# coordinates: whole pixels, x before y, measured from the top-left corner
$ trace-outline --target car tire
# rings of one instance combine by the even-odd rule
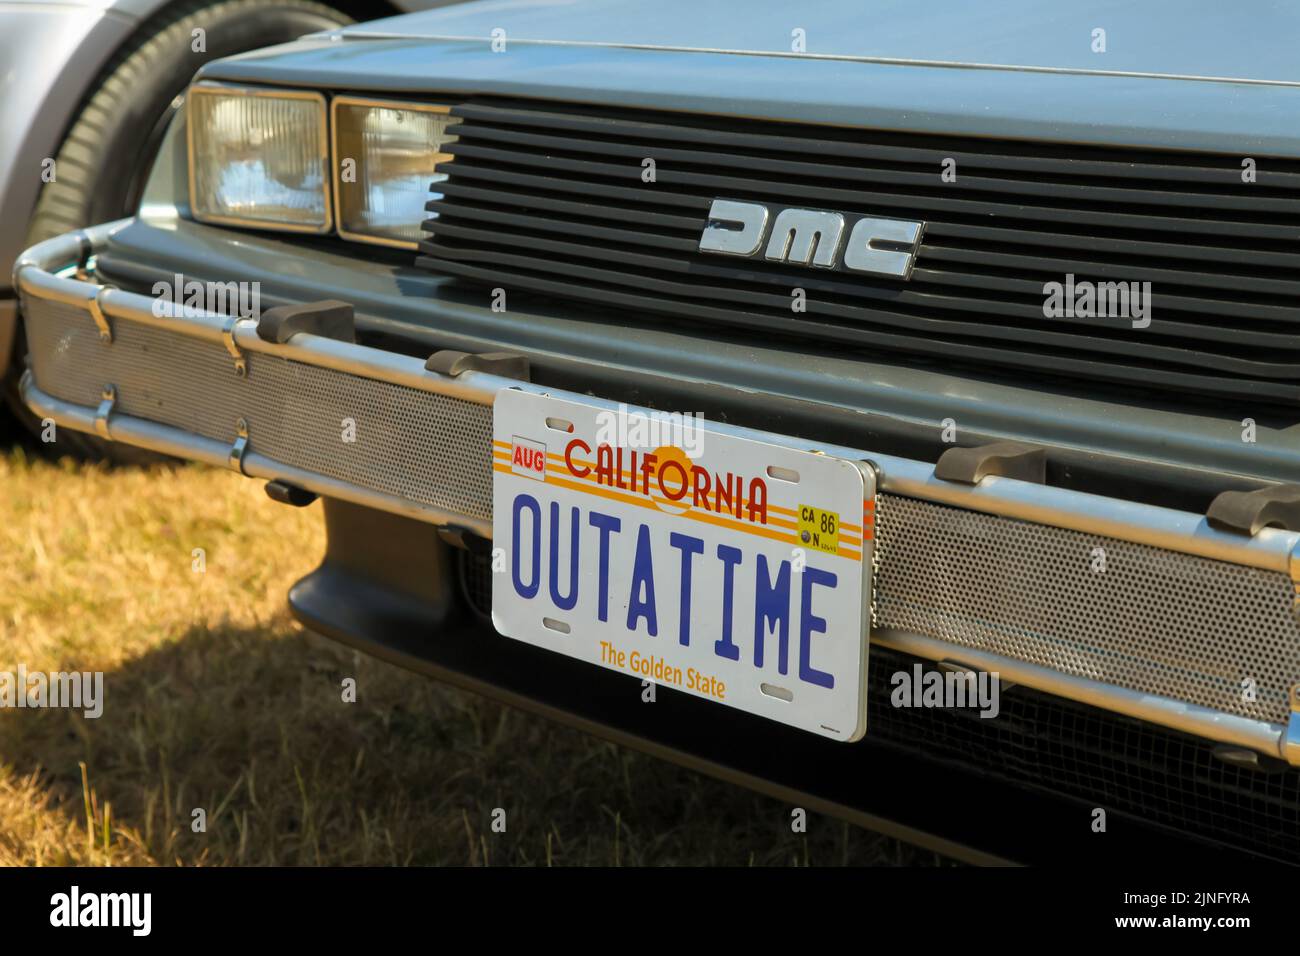
[[[96,80],[54,157],[56,180],[43,186],[27,234],[27,245],[89,225],[120,218],[134,212],[165,129],[180,104],[180,96],[200,66],[207,61],[279,43],[352,22],[348,16],[327,5],[306,0],[191,0],[170,5],[150,18],[112,58]],[[58,430],[57,452],[90,460],[137,464],[161,460],[158,455],[67,429]],[[17,380],[26,361],[26,345],[20,334],[14,349],[14,362],[5,383],[5,399],[20,422],[35,436],[42,426],[17,395]],[[203,30],[204,51],[194,51],[196,31]]]

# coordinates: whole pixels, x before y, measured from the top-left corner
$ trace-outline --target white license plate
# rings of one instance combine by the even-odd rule
[[[494,410],[494,554],[493,621],[498,631],[509,637],[837,740],[852,741],[864,734],[869,614],[866,609],[874,525],[875,474],[868,465],[711,430],[710,423],[505,389],[497,395]]]

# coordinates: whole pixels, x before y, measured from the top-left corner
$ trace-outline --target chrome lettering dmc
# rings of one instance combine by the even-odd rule
[[[698,248],[703,253],[755,257],[768,239],[763,254],[765,260],[787,264],[854,271],[909,280],[925,226],[923,222],[847,215],[832,211],[782,207],[776,214],[769,236],[766,229],[773,212],[763,204],[721,199],[713,200]],[[847,242],[842,241],[847,230]]]
[[[769,215],[767,207],[757,204],[714,199],[700,241],[699,251],[744,256],[749,256],[758,251],[766,231]]]
[[[777,216],[765,254],[765,259],[834,269],[845,224],[844,217],[837,213],[788,208]]]
[[[843,256],[843,264],[846,269],[909,279],[924,225],[917,222],[870,218],[862,218],[854,226]]]

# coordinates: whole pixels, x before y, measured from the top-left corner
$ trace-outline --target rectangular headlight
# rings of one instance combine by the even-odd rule
[[[331,227],[325,97],[319,93],[213,85],[191,86],[187,104],[191,208],[199,221],[315,233],[327,233]]]
[[[428,216],[424,206],[431,197],[430,184],[447,178],[437,172],[439,162],[451,159],[442,149],[457,138],[451,131],[460,119],[448,115],[448,106],[342,97],[333,99],[334,167],[337,231],[343,238],[414,249],[422,236],[420,225]]]

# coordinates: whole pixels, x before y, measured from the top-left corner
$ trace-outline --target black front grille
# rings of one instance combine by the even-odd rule
[[[870,648],[867,739],[1025,787],[1087,801],[1092,806],[1165,826],[1192,837],[1228,844],[1243,852],[1300,865],[1300,771],[1265,757],[1266,769],[1251,769],[1224,762],[1214,755],[1214,745],[1189,735],[1020,686],[1002,690],[998,716],[984,719],[972,708],[897,708],[891,704],[892,674],[920,665],[928,671],[935,665],[875,644]],[[489,556],[461,552],[463,593],[468,604],[483,617],[490,617],[492,578]]]
[[[978,770],[1023,786],[1083,799],[1093,806],[1134,817],[1272,859],[1300,865],[1300,771],[1264,757],[1265,770],[1228,764],[1214,755],[1214,745],[1192,736],[1020,686],[1002,691],[998,717],[982,718],[974,709],[896,708],[891,704],[891,675],[920,663],[928,671],[933,665],[873,644],[870,651],[868,702],[868,738],[948,763]]]
[[[1178,392],[1295,403],[1300,393],[1300,161],[1256,157],[1255,182],[1243,182],[1242,157],[907,134],[560,104],[484,101],[456,106],[458,140],[430,211],[420,265],[474,282],[618,308],[621,312],[713,330],[734,329],[872,356],[918,356],[935,363],[1141,386]],[[699,239],[714,197],[927,222],[911,282],[698,253]],[[1151,282],[1152,322],[1137,329],[1129,318],[1044,318],[1044,285],[1070,274],[1079,282]],[[791,310],[793,287],[806,290],[806,312]],[[956,182],[944,182],[940,174],[945,160],[955,160]],[[643,182],[643,159],[654,159],[654,182]]]

